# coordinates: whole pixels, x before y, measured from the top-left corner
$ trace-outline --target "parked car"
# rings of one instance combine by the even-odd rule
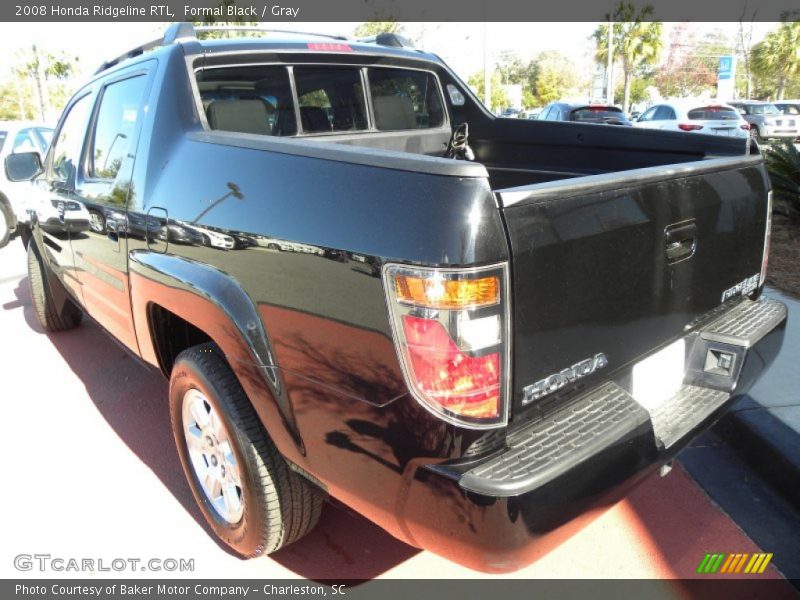
[[[800,121],[790,115],[784,116],[773,103],[750,101],[736,101],[729,103],[735,107],[750,125],[750,134],[756,141],[761,142],[776,139],[792,139],[798,137],[800,128]]]
[[[794,119],[796,125],[800,126],[800,100],[781,100],[773,103],[782,115]],[[800,133],[795,141],[800,142]]]
[[[14,182],[9,180],[4,169],[0,171],[0,249],[8,244],[9,240],[24,232],[25,225],[28,221],[27,209],[30,186],[28,182]],[[22,152],[36,152],[44,154],[52,136],[52,129],[40,123],[20,121],[0,121],[0,160],[4,160],[10,154]]]
[[[512,107],[508,107],[503,110],[498,116],[504,118],[517,118],[522,111],[518,108]]]
[[[537,119],[542,109],[540,108],[535,108],[527,110],[521,111],[518,116],[519,118],[530,119]]]
[[[674,131],[680,131],[703,134],[717,135],[747,139],[749,135],[750,125],[741,118],[737,109],[730,105],[713,102],[665,102],[653,106],[644,111],[634,123],[636,127]]]
[[[180,242],[89,231],[58,238],[33,221],[27,261],[34,313],[49,333],[76,327],[86,312],[132,352],[166,376],[172,431],[186,479],[211,531],[237,554],[248,557],[273,552],[314,528],[324,498],[335,498],[406,542],[483,571],[513,571],[531,562],[647,476],[663,469],[695,436],[712,425],[772,362],[782,343],[787,307],[762,295],[769,248],[770,184],[760,153],[747,155],[737,139],[596,125],[588,106],[570,123],[496,118],[438,56],[406,47],[391,33],[366,42],[300,36],[197,40],[192,25],[175,23],[160,41],[111,60],[69,100],[44,162],[34,153],[16,155],[13,173],[58,198],[114,204],[127,189],[125,211],[207,232],[294,243],[292,251],[223,252],[183,234]],[[474,161],[444,157],[443,147],[468,146],[472,135]],[[112,148],[120,158],[112,177],[97,168],[97,150],[104,163]],[[608,107],[598,122],[621,121],[622,115]],[[317,103],[332,106],[332,122]]]
[[[593,103],[589,104],[583,103],[553,102],[544,107],[538,116],[538,120],[559,121],[571,121],[585,123],[590,123],[620,125],[630,126],[631,122],[620,108],[612,105]]]

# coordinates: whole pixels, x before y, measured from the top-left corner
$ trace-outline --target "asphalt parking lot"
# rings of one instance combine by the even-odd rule
[[[45,553],[55,556],[111,560],[117,557],[194,559],[194,572],[181,573],[148,572],[147,577],[262,578],[455,578],[488,577],[397,541],[359,515],[336,506],[326,506],[320,524],[311,535],[272,556],[244,562],[228,552],[210,537],[185,481],[173,445],[166,402],[167,385],[160,375],[142,366],[89,320],[74,331],[48,336],[40,328],[31,308],[23,247],[16,241],[0,252],[0,362],[5,390],[0,451],[5,457],[4,494],[0,494],[0,508],[5,516],[0,556],[0,577],[85,576],[81,573],[21,573],[14,568],[14,557],[21,553]],[[684,469],[678,465],[666,478],[654,477],[538,562],[508,577],[535,578],[681,578],[694,576],[706,552],[765,552],[717,505]],[[782,577],[772,564],[762,577]]]

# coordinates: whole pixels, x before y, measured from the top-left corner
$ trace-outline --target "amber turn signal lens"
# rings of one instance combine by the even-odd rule
[[[395,288],[397,300],[403,303],[434,309],[461,309],[495,305],[500,302],[500,283],[498,277],[486,277],[475,279],[454,279],[450,280],[439,277],[423,278],[406,275],[395,275]]]

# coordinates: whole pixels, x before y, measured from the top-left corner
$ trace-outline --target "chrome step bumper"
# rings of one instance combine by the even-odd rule
[[[687,358],[684,384],[674,396],[650,412],[617,382],[607,382],[588,392],[566,407],[508,436],[506,450],[489,458],[459,476],[459,485],[466,490],[486,495],[503,497],[523,494],[545,485],[587,460],[640,434],[642,427],[651,428],[658,452],[674,451],[677,443],[702,427],[734,395],[747,356],[762,339],[782,324],[787,316],[786,305],[772,299],[763,297],[756,301],[746,300],[701,329],[686,336]],[[721,353],[727,356],[721,368],[717,359]]]

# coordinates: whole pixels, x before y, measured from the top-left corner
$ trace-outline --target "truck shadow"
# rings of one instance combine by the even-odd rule
[[[210,543],[216,543],[220,549],[231,554],[227,547],[217,541],[197,507],[184,475],[174,444],[167,402],[168,384],[159,373],[140,363],[90,319],[84,318],[83,324],[75,330],[48,336],[50,341],[85,387],[87,396],[108,424],[128,447],[157,477],[189,514],[208,534]],[[395,567],[417,554],[419,550],[400,542],[361,516],[341,506],[329,503],[324,506],[319,524],[308,536],[267,558],[305,578],[315,580],[369,580]],[[23,277],[14,291],[17,299],[3,306],[6,310],[22,308],[25,320],[32,330],[44,334],[31,305],[27,277]]]

